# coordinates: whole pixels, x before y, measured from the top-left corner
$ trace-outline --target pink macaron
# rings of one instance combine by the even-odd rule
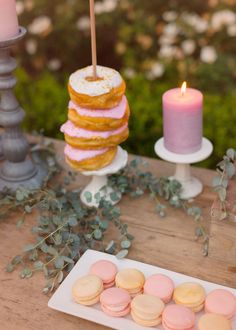
[[[219,314],[224,316],[228,319],[232,319],[236,314],[236,297],[230,292],[226,290],[222,289],[216,289],[207,295],[205,302],[205,311],[208,313],[212,313]]]
[[[151,276],[146,280],[146,281],[144,285],[144,292],[145,294],[154,295],[161,299],[163,302],[167,304],[171,301],[174,289],[174,283],[168,276],[160,274],[156,274]]]
[[[117,268],[115,264],[107,260],[100,260],[96,262],[90,267],[90,274],[96,275],[102,279],[104,286],[105,289],[114,286],[115,282],[115,277],[117,273]]]
[[[164,310],[162,316],[162,324],[164,329],[167,330],[194,330],[195,320],[195,315],[189,308],[185,307],[185,306],[172,304],[172,305],[167,306]]]
[[[130,310],[131,297],[127,291],[121,288],[119,288],[113,287],[115,288],[111,288],[104,290],[100,297],[101,307],[104,312],[105,313],[110,316],[117,317],[121,317],[126,315],[129,314]]]

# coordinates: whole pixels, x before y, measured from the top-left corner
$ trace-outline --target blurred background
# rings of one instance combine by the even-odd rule
[[[132,153],[154,157],[153,147],[156,140],[162,136],[162,119],[161,96],[167,89],[180,86],[183,80],[187,80],[189,86],[200,89],[205,95],[204,114],[204,135],[213,141],[215,147],[214,156],[203,165],[213,167],[228,147],[236,147],[236,83],[236,0],[112,0],[96,0],[98,60],[99,64],[115,68],[121,72],[127,82],[127,95],[131,106],[130,137],[124,146]],[[66,120],[68,99],[67,84],[69,74],[77,69],[90,64],[89,0],[22,0],[17,2],[17,8],[20,24],[28,28],[28,34],[17,52],[21,65],[17,72],[19,83],[17,87],[17,95],[27,113],[23,127],[28,131],[44,129],[44,134],[48,136],[63,139],[58,127]]]

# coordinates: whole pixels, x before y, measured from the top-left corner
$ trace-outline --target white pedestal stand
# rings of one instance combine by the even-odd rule
[[[119,202],[121,198],[115,202],[111,200],[110,195],[114,190],[110,187],[107,186],[108,179],[107,176],[111,174],[115,174],[126,166],[128,161],[128,153],[119,146],[118,145],[118,150],[116,156],[111,164],[99,170],[95,171],[88,171],[82,172],[83,175],[88,176],[92,176],[92,179],[88,185],[82,191],[80,196],[81,200],[85,205],[93,207],[98,207],[98,202],[94,197],[96,193],[100,192],[100,196],[105,198],[105,199],[113,204],[115,204]],[[92,198],[91,202],[88,202],[85,195],[86,192],[90,192],[92,194]]]
[[[201,193],[203,189],[202,183],[196,178],[191,175],[191,171],[190,164],[196,163],[206,159],[210,156],[213,150],[213,146],[211,142],[207,139],[203,138],[202,142],[202,146],[200,150],[194,153],[190,154],[178,154],[171,152],[165,148],[164,143],[164,137],[157,141],[154,148],[157,155],[164,160],[169,162],[176,163],[176,170],[174,176],[170,178],[178,180],[182,185],[181,199],[190,199],[195,197]]]

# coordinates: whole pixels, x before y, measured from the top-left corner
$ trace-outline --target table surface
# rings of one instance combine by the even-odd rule
[[[194,234],[195,222],[181,210],[177,210],[170,207],[167,210],[167,216],[162,220],[155,212],[155,205],[147,195],[137,199],[131,199],[125,196],[119,205],[122,211],[122,218],[128,225],[131,233],[136,237],[129,255],[129,258],[148,263],[220,284],[236,287],[235,264],[235,255],[228,255],[228,260],[221,258],[219,249],[217,256],[213,253],[207,257],[203,257],[201,243],[195,240]],[[0,318],[1,322],[0,329],[17,330],[40,330],[44,328],[48,330],[79,330],[108,329],[102,326],[68,315],[49,309],[47,305],[49,297],[42,294],[42,289],[46,281],[40,272],[28,280],[19,279],[19,272],[7,273],[5,267],[12,257],[19,253],[25,244],[34,240],[30,230],[36,220],[33,216],[29,216],[24,226],[19,229],[15,228],[19,217],[13,216],[0,223],[0,238],[1,246],[0,263],[1,267],[0,276],[1,289],[0,294]],[[214,172],[209,170],[198,168],[193,168],[193,173],[204,182],[204,192],[196,199],[195,203],[202,207],[206,226],[210,232],[212,224],[210,219],[209,208],[215,197],[210,187],[211,182]],[[150,169],[156,176],[169,175],[174,172],[174,165],[152,159],[148,159]],[[90,179],[79,175],[76,184],[81,187]],[[62,155],[64,142],[54,141],[58,151]]]

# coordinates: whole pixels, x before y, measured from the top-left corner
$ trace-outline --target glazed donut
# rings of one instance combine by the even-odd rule
[[[61,132],[64,133],[66,142],[73,147],[80,149],[91,150],[95,149],[99,149],[109,147],[113,147],[118,145],[127,139],[129,134],[128,124],[127,123],[122,127],[115,130],[105,132],[85,130],[86,129],[76,127],[71,121],[67,121],[61,128]]]
[[[84,108],[95,109],[110,109],[117,106],[120,102],[122,97],[125,93],[126,85],[120,74],[116,70],[109,68],[101,66],[97,66],[98,79],[94,80],[92,77],[92,66],[88,66],[88,67],[78,70],[70,76],[68,86],[68,88],[71,100],[80,106]]]
[[[91,171],[100,169],[108,165],[112,162],[116,155],[117,151],[117,147],[99,149],[97,150],[83,150],[74,148],[67,144],[64,150],[64,151],[66,162],[73,168],[79,171]]]
[[[127,100],[125,96],[123,96],[121,102],[115,107],[109,110],[91,110],[79,107],[74,102],[70,101],[69,104],[68,119],[72,122],[77,126],[85,129],[97,131],[104,131],[113,130],[121,127],[125,125],[129,120],[130,112],[129,106]]]

